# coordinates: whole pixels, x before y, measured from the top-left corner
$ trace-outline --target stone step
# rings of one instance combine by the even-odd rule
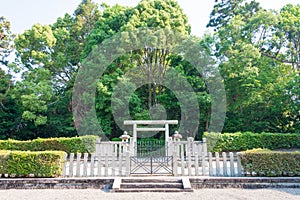
[[[120,177],[115,179],[113,184],[112,191],[113,192],[193,192],[190,182],[188,178],[184,177],[180,179],[176,178],[120,178]]]
[[[183,189],[183,184],[181,183],[160,183],[162,182],[158,183],[144,183],[140,182],[138,183],[121,183],[120,189],[121,188],[134,188],[132,189],[137,188],[172,188]]]
[[[128,179],[124,178],[123,180],[122,178],[122,183],[182,183],[182,180],[180,179],[169,179],[171,178],[164,179],[158,178],[160,179],[150,178],[136,178]]]
[[[145,188],[141,189],[143,188],[131,189],[122,189],[124,188],[121,189],[113,190],[113,192],[118,192],[120,193],[125,192],[123,193],[128,192],[193,192],[193,190],[191,189],[186,189],[170,188],[154,188],[156,189]]]

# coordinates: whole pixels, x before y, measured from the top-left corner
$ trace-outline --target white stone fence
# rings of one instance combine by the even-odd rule
[[[164,156],[169,159],[171,156],[171,161],[166,164],[165,168],[171,169],[172,175],[177,176],[242,176],[242,169],[240,160],[237,153],[213,153],[207,152],[206,138],[201,141],[194,141],[194,139],[190,137],[186,141],[182,141],[169,137],[165,145],[166,150]],[[140,163],[134,163],[133,158],[139,159],[136,154],[136,143],[131,137],[121,142],[102,142],[97,139],[96,146],[96,152],[92,154],[84,153],[86,154],[74,153],[67,155],[63,173],[63,176],[68,177],[85,177],[130,176],[131,168],[133,168],[137,165],[143,165]],[[143,163],[148,168],[149,163]],[[160,172],[164,173],[162,168]]]
[[[201,156],[207,156],[207,149],[206,138],[203,138],[203,141],[194,141],[194,138],[190,137],[186,140],[188,141],[175,141],[170,138],[169,139],[166,146],[167,146],[168,157],[169,156],[175,156],[180,158],[189,156],[189,155],[193,157],[194,156],[196,155]]]
[[[194,138],[191,137],[187,138],[187,141],[183,141],[175,140],[171,137],[169,137],[165,145],[166,151],[166,156],[175,156],[176,153],[178,158],[183,156],[186,157],[189,153],[191,156],[195,156],[195,154],[208,156],[207,155],[207,149],[206,138],[203,138],[203,141],[194,141]],[[127,141],[117,142],[107,141],[109,142],[103,142],[99,140],[101,139],[97,139],[96,144],[96,155],[104,156],[107,155],[111,156],[114,154],[116,157],[127,152],[129,152],[131,156],[135,156],[137,151],[136,149],[137,147],[132,137]]]
[[[241,164],[238,153],[227,152],[219,153],[212,153],[208,152],[208,156],[200,155],[196,152],[194,155],[190,154],[178,157],[176,153],[173,156],[173,175],[176,176],[243,176]],[[73,153],[67,156],[63,172],[63,177],[98,177],[121,176],[130,176],[130,152],[124,152],[124,153],[108,155],[99,155],[93,154],[89,155],[88,153],[83,154],[79,153],[75,154]]]

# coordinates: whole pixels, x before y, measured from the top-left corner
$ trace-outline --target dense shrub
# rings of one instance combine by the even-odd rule
[[[258,150],[249,150],[239,154],[241,159],[241,162],[245,175],[266,176],[300,176],[300,152],[280,152],[276,151]]]
[[[40,152],[36,151],[37,152],[23,151],[0,151],[0,173],[3,177],[3,175],[7,174],[11,177],[28,177],[32,176],[37,177],[57,177],[62,175],[63,168],[65,160],[66,153],[62,151],[44,151]]]
[[[95,152],[95,144],[96,140],[98,137],[96,136],[91,135],[87,136],[84,136],[68,138],[50,138],[44,139],[40,138],[32,140],[25,141],[11,140],[12,139],[6,140],[0,140],[0,150],[8,150],[29,151],[38,151],[55,150],[64,151],[68,153],[78,153],[76,152],[85,153],[90,153]]]
[[[6,168],[6,162],[8,155],[8,151],[0,151],[0,174],[2,174]]]
[[[204,133],[203,137],[207,138],[208,151],[214,152],[231,151],[240,151],[252,149],[257,148],[265,148],[273,150],[273,149],[288,148],[300,148],[300,134],[295,133],[295,134],[271,133],[258,133],[246,132],[242,133],[238,132],[239,133],[225,133],[221,134],[215,133]]]
[[[112,138],[111,141],[116,142],[122,141],[122,139],[120,138]]]

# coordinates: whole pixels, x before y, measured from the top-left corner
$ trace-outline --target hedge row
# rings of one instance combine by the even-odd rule
[[[54,150],[63,151],[69,154],[70,153],[90,153],[95,152],[95,145],[96,139],[99,137],[92,135],[88,135],[90,136],[84,136],[68,138],[46,138],[48,139],[41,138],[25,141],[11,140],[13,139],[4,140],[0,140],[0,150],[7,150],[28,151],[41,151]]]
[[[241,162],[245,175],[256,176],[300,176],[300,152],[280,152],[263,150],[259,150],[255,149],[256,150],[250,150],[240,153]]]
[[[65,152],[61,151],[45,151],[41,152],[19,151],[0,151],[0,176],[8,175],[10,177],[57,177],[62,175],[63,168],[65,160]]]
[[[204,133],[204,136],[207,140],[208,151],[214,152],[233,151],[242,151],[257,148],[265,148],[273,150],[273,149],[290,148],[300,148],[300,134],[295,133],[295,134],[271,133],[265,133],[240,132],[236,133],[224,133],[220,134],[216,133]]]

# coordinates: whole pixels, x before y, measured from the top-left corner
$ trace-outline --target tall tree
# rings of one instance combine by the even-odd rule
[[[23,80],[18,83],[19,94],[24,110],[22,115],[24,119],[34,123],[36,127],[44,137],[56,135],[65,135],[67,134],[74,135],[75,129],[72,121],[71,102],[71,96],[73,83],[79,66],[86,39],[92,29],[94,29],[97,21],[101,15],[97,5],[89,0],[85,0],[80,4],[72,16],[67,14],[62,18],[58,18],[54,24],[50,25],[43,25],[35,24],[31,29],[26,31],[18,36],[15,41],[18,56],[22,62],[18,65],[23,67],[24,71],[22,76]]]
[[[282,8],[273,23],[269,23],[268,26],[264,27],[260,30],[261,37],[259,41],[260,48],[262,54],[269,57],[282,63],[290,64],[296,69],[300,70],[300,27],[300,21],[299,17],[300,13],[300,4],[296,5],[288,4]]]
[[[210,15],[210,19],[207,25],[207,27],[211,27],[217,30],[222,26],[223,26],[229,23],[232,18],[237,15],[241,15],[246,20],[252,16],[260,10],[261,8],[257,2],[256,1],[252,1],[249,3],[244,0],[215,0],[215,4],[212,11]]]
[[[150,0],[143,0],[134,8],[133,15],[131,15],[128,23],[120,30],[132,30],[133,28],[146,27],[153,27],[174,30],[179,33],[185,36],[190,35],[190,26],[188,23],[187,17],[176,1],[172,0],[165,1],[157,0],[154,1]],[[163,49],[158,49],[154,46],[145,46],[145,48],[141,50],[137,51],[133,53],[135,58],[140,58],[136,61],[138,66],[145,66],[144,72],[147,76],[149,82],[156,82],[153,84],[148,84],[148,103],[149,107],[158,102],[157,101],[156,94],[158,91],[158,95],[162,93],[162,82],[169,66],[169,61],[168,57],[170,53],[167,48]],[[154,42],[157,39],[153,38]],[[169,42],[171,45],[171,38]]]
[[[15,35],[11,32],[10,27],[10,22],[3,17],[0,16],[0,64],[3,65],[8,65],[8,60],[6,59],[12,51],[13,49],[13,42]]]
[[[293,57],[288,46],[289,39],[282,34],[283,29],[278,30],[278,23],[282,26],[283,16],[273,11],[259,10],[252,13],[246,19],[242,9],[238,9],[240,10],[232,16],[229,21],[223,22],[214,36],[215,46],[215,55],[218,59],[220,70],[225,80],[228,106],[227,119],[225,127],[225,131],[253,131],[258,132],[265,131],[269,131],[273,132],[278,131],[287,132],[296,130],[290,126],[291,122],[284,113],[295,113],[287,107],[292,103],[290,98],[285,98],[286,93],[282,91],[290,91],[287,87],[288,83],[294,79],[296,74],[292,67],[285,59]],[[288,16],[291,17],[293,12],[289,12]]]
[[[20,114],[21,116],[21,108],[14,96],[13,92],[14,88],[13,83],[12,85],[11,75],[7,74],[1,69],[0,70],[0,139],[4,139],[11,138],[20,139],[19,134],[22,127],[21,119]]]

